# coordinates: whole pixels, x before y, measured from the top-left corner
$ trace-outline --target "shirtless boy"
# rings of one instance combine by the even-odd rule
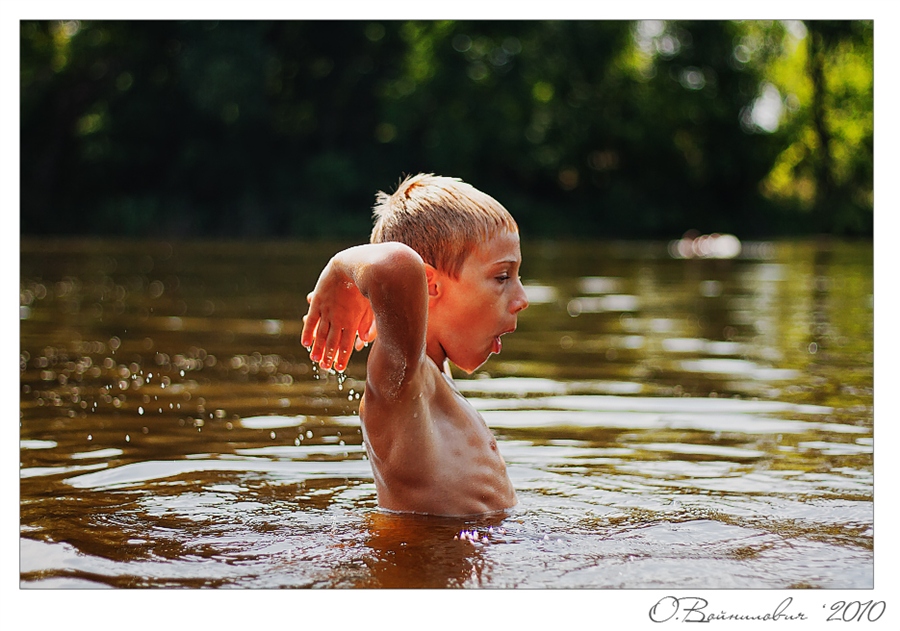
[[[509,509],[518,502],[495,440],[481,416],[460,393],[452,380],[448,361],[470,374],[501,348],[501,336],[515,330],[518,313],[529,305],[519,277],[521,257],[517,225],[507,210],[494,199],[460,180],[421,174],[406,179],[392,195],[378,193],[371,243],[338,252],[325,267],[308,299],[310,305],[300,342],[310,349],[311,359],[325,369],[344,370],[354,348],[361,349],[364,342],[374,342],[368,356],[366,387],[360,406],[362,432],[373,471],[379,507],[392,511],[454,516],[483,514]]]

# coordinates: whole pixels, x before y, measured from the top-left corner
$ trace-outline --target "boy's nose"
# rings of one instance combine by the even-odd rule
[[[517,291],[510,304],[510,311],[515,314],[523,310],[529,306],[529,304],[522,282],[517,280]]]

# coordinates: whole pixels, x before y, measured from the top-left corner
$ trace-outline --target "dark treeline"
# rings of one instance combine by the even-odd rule
[[[367,236],[375,191],[394,188],[402,175],[423,171],[461,177],[499,199],[514,213],[526,236],[677,237],[690,228],[749,237],[818,233],[872,235],[873,33],[872,22],[742,22],[508,21],[446,22],[292,21],[258,22],[26,22],[21,22],[21,229],[23,234],[237,237],[250,236]]]

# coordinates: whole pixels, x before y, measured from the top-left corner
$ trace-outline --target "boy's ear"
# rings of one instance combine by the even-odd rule
[[[426,280],[427,284],[428,294],[430,298],[438,297],[441,293],[442,285],[439,272],[432,265],[425,263]]]

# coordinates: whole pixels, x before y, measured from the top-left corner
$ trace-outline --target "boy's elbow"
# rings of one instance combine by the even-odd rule
[[[387,242],[382,244],[384,247],[386,260],[391,264],[397,266],[409,266],[417,268],[421,268],[424,264],[423,260],[419,254],[411,247],[401,242]]]
[[[387,287],[407,284],[412,280],[424,279],[424,261],[418,253],[407,245],[397,242],[383,243],[382,254],[377,265],[371,267],[371,281],[374,287]]]

